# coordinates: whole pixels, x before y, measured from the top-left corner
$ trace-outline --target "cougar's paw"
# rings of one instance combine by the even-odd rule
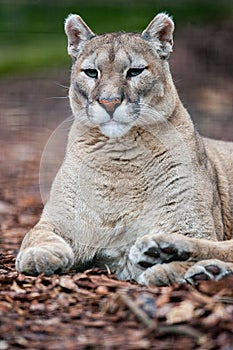
[[[129,257],[133,264],[137,265],[141,268],[148,268],[154,266],[152,265],[167,263],[173,261],[185,261],[189,259],[189,252],[185,248],[185,246],[179,247],[179,245],[175,245],[172,241],[169,241],[172,235],[165,236],[161,234],[155,235],[146,235],[142,237],[137,239],[137,240],[130,250]]]
[[[224,277],[228,275],[233,274],[233,264],[231,263],[224,262],[220,260],[214,259],[210,259],[208,260],[203,260],[198,262],[188,269],[185,275],[185,279],[188,283],[193,284],[197,284],[202,281],[209,280],[213,280],[217,281]]]
[[[17,257],[16,262],[16,268],[18,271],[26,274],[35,275],[42,273],[49,275],[56,273],[60,273],[68,271],[74,263],[74,255],[72,249],[66,244],[53,244],[49,245],[42,245],[35,247],[30,247],[20,251]]]
[[[137,279],[137,282],[140,284],[150,286],[166,286],[171,285],[175,283],[179,284],[186,283],[184,277],[185,272],[187,268],[186,269],[185,263],[175,262],[170,262],[172,263],[164,264],[159,264],[147,269],[142,273],[141,273]]]

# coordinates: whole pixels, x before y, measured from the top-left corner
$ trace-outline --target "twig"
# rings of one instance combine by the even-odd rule
[[[199,342],[197,343],[202,343],[204,339],[204,334],[189,326],[183,325],[169,325],[167,326],[162,326],[158,327],[158,331],[162,333],[169,334],[178,334],[185,335],[192,338],[196,339]]]
[[[129,296],[124,293],[120,293],[119,296],[120,298],[124,303],[133,313],[142,324],[151,329],[156,329],[157,327],[157,323],[153,320],[147,316],[147,315]]]
[[[196,340],[197,343],[201,344],[205,342],[205,335],[199,331],[189,326],[183,325],[172,325],[158,326],[157,322],[151,319],[126,293],[121,292],[120,294],[119,292],[119,297],[132,313],[136,316],[139,321],[147,327],[147,331],[152,332],[150,331],[157,330],[158,333],[169,334],[178,334],[182,335],[187,336]]]
[[[216,298],[216,302],[225,303],[233,304],[233,298],[231,297],[223,296],[218,297]]]

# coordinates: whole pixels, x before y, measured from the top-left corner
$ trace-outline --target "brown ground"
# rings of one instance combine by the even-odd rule
[[[23,236],[28,229],[37,221],[42,209],[40,190],[45,194],[47,177],[53,177],[54,167],[62,157],[63,145],[69,122],[62,124],[44,153],[39,187],[39,166],[44,147],[53,130],[70,115],[67,99],[55,99],[51,97],[67,96],[67,90],[57,84],[68,85],[68,68],[67,72],[55,72],[34,77],[21,77],[1,80],[0,85],[0,154],[1,164],[0,187],[0,225],[1,229],[0,244],[0,350],[9,349],[62,349],[172,349],[216,349],[229,350],[233,348],[233,277],[217,283],[204,282],[196,289],[190,286],[178,286],[163,288],[145,288],[133,283],[120,282],[106,272],[93,270],[82,273],[72,272],[68,275],[47,277],[43,276],[29,277],[17,273],[14,268],[14,261]],[[232,25],[228,23],[219,27],[213,43],[213,27],[207,27],[203,30],[191,29],[177,35],[176,45],[172,60],[172,68],[177,86],[200,131],[206,135],[232,141],[232,110],[233,106],[232,67]]]

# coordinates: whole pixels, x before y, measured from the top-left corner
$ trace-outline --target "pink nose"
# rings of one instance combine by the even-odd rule
[[[106,110],[107,112],[112,113],[114,112],[117,107],[121,104],[121,100],[118,98],[106,99],[102,98],[104,99],[100,99],[99,102]]]

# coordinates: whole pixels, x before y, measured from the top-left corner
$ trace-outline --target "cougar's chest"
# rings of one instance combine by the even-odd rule
[[[82,160],[82,165],[79,170],[78,182],[82,200],[87,208],[93,212],[93,215],[101,220],[101,225],[105,227],[114,227],[117,225],[127,225],[133,220],[137,219],[142,211],[148,195],[148,178],[145,173],[140,158],[136,156],[134,159],[124,158],[123,153],[120,156],[114,153],[106,155],[104,152],[98,151],[94,157],[88,156]],[[93,158],[88,160],[91,157]]]

